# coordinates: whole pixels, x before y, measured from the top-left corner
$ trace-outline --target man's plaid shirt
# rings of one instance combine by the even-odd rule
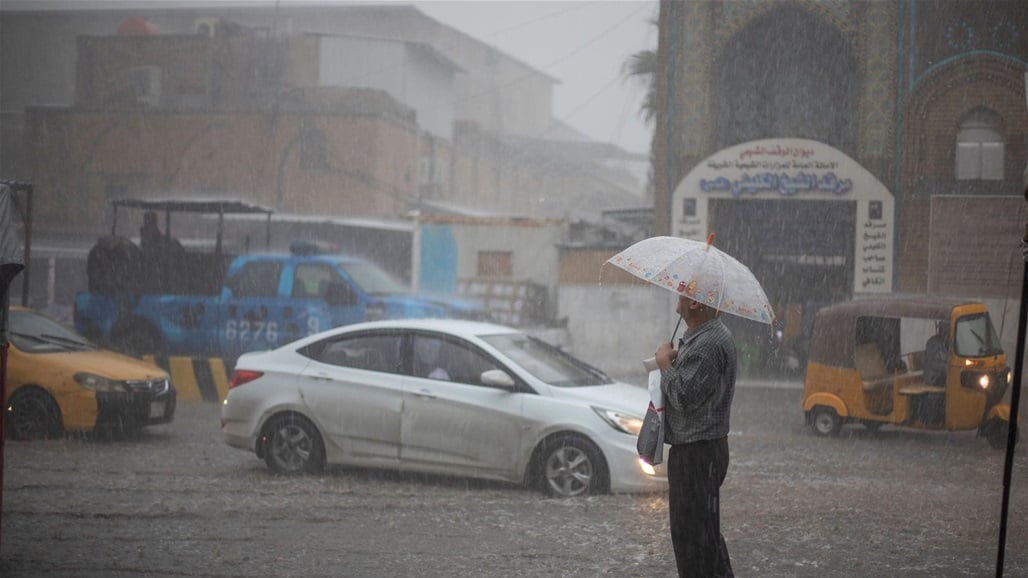
[[[697,327],[688,329],[681,339],[676,358],[670,368],[662,374],[661,387],[665,395],[664,415],[665,423],[665,442],[673,445],[727,437],[729,429],[730,408],[734,393],[737,363],[737,353],[731,333],[718,317]]]

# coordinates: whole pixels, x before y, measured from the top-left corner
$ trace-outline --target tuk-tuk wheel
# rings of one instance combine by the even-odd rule
[[[1007,443],[1009,432],[1009,423],[1004,420],[996,418],[992,418],[982,426],[982,430],[981,434],[986,438],[990,446],[995,449],[1005,449]],[[1019,442],[1020,436],[1019,429],[1016,433]]]
[[[812,411],[810,424],[815,434],[822,436],[833,436],[838,434],[842,425],[842,421],[835,410],[829,407],[823,406],[816,406]]]

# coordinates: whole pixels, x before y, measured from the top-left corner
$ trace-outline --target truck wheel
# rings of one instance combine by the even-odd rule
[[[140,358],[148,354],[162,357],[165,353],[165,346],[163,340],[156,330],[147,325],[134,324],[112,338],[112,346],[115,350],[134,357]]]
[[[810,422],[811,427],[815,434],[822,436],[833,436],[838,434],[842,425],[841,419],[834,409],[824,406],[817,406],[812,411]]]

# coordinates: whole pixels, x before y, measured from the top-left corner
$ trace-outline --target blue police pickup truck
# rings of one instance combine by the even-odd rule
[[[170,236],[170,231],[150,237],[145,228],[153,225],[155,209],[144,222],[138,246],[127,238],[114,235],[100,239],[86,260],[90,289],[76,295],[75,324],[77,330],[97,342],[133,355],[153,354],[234,358],[245,352],[278,347],[293,340],[335,327],[367,320],[403,318],[450,318],[489,319],[489,314],[476,303],[450,296],[432,297],[411,294],[409,288],[371,262],[349,256],[322,253],[311,243],[297,243],[289,254],[252,254],[229,258],[220,254],[222,224],[219,219],[217,250],[208,254],[187,252]],[[116,206],[169,210],[159,201],[122,201],[115,201]],[[211,206],[208,211],[223,215],[229,212],[248,212],[241,207]],[[200,201],[190,201],[190,212],[203,212]]]

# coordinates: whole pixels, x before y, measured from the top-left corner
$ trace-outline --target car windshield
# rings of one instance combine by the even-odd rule
[[[11,343],[21,351],[33,353],[91,350],[95,348],[89,341],[69,329],[46,317],[30,311],[12,310],[10,314],[10,328],[9,332]]]
[[[370,262],[353,262],[339,263],[339,267],[345,271],[352,281],[366,293],[372,295],[391,295],[409,293],[409,288],[390,274],[371,263]]]
[[[967,357],[983,357],[1003,353],[999,338],[987,312],[958,318],[955,328],[955,353],[960,356]]]
[[[541,381],[553,386],[566,387],[601,385],[613,383],[611,379],[601,371],[538,339],[519,333],[482,336],[483,340],[487,342]]]

